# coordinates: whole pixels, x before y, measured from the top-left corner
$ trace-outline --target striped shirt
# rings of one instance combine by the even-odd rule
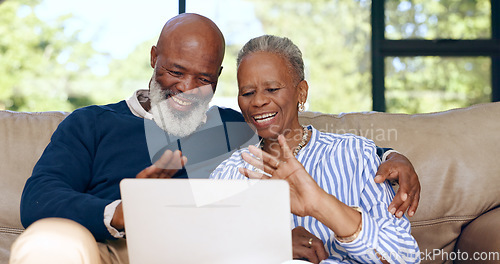
[[[412,263],[420,261],[420,253],[417,243],[410,233],[410,223],[406,217],[399,219],[390,214],[387,209],[394,196],[394,191],[388,182],[378,184],[374,182],[374,176],[381,162],[376,152],[376,146],[371,140],[351,134],[345,134],[341,135],[321,132],[310,126],[312,132],[311,141],[298,153],[296,157],[321,188],[347,205],[362,208],[362,230],[354,241],[347,243],[342,243],[335,238],[333,231],[311,216],[301,217],[292,214],[292,228],[302,226],[323,241],[326,250],[329,254],[329,258],[320,263],[380,263],[375,251],[385,258],[389,263]],[[247,148],[237,151],[228,159],[219,165],[209,178],[218,179],[245,179],[245,176],[239,173],[238,168],[243,167],[251,169],[256,169],[241,158],[242,152],[248,152]]]

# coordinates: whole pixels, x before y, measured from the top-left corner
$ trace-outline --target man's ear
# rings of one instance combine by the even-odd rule
[[[152,68],[155,68],[157,57],[157,48],[156,46],[152,46],[150,54],[150,64]]]
[[[213,85],[212,86],[213,93],[215,93],[217,84],[217,82]],[[222,72],[223,67],[221,66],[219,70],[217,78],[218,76],[219,78]]]
[[[221,66],[219,71],[218,76],[220,76],[222,72],[223,68],[223,66]]]

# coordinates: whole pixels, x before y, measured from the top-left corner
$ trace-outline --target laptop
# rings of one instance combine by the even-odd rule
[[[287,182],[282,180],[221,180],[199,179],[123,179],[120,184],[124,215],[127,244],[130,264],[172,263],[177,264],[187,263],[247,264],[277,264],[292,260],[291,225],[289,187]]]

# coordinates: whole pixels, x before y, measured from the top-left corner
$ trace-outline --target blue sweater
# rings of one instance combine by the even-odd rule
[[[246,124],[241,114],[231,109],[211,108],[208,114],[207,122],[192,135],[185,138],[179,139],[165,133],[151,121],[134,116],[130,111],[125,101],[104,106],[90,106],[76,110],[60,123],[51,140],[33,170],[32,176],[27,180],[21,200],[21,222],[26,227],[40,219],[50,217],[61,217],[74,220],[89,229],[98,242],[113,238],[103,223],[104,208],[112,202],[120,198],[119,182],[125,178],[133,178],[142,170],[152,164],[165,149],[180,149],[188,159],[188,165],[176,173],[175,177],[208,177],[213,169],[222,161],[231,155],[234,150],[254,142],[256,137]]]

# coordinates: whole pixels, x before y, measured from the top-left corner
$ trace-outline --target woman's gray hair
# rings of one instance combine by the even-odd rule
[[[241,62],[244,57],[251,54],[255,52],[267,52],[276,54],[285,58],[289,62],[294,75],[297,76],[298,81],[304,80],[304,65],[301,52],[299,48],[289,39],[285,37],[280,37],[272,35],[264,35],[252,39],[247,42],[238,53],[237,62],[237,67],[239,68]]]

